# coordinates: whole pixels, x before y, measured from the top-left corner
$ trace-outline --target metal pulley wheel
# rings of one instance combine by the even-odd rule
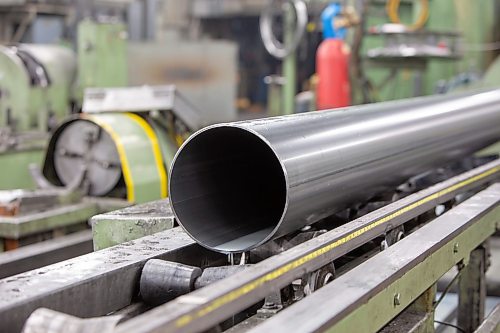
[[[306,296],[311,294],[315,291],[321,288],[327,284],[335,279],[335,267],[333,263],[331,263],[324,266],[318,270],[314,272],[309,274],[307,279],[305,279],[304,294]]]
[[[276,58],[281,59],[285,58],[297,48],[304,34],[308,20],[307,8],[305,2],[301,0],[287,0],[286,3],[288,3],[294,12],[296,19],[295,31],[291,44],[285,45],[279,41],[273,33],[272,28],[273,13],[276,2],[283,2],[279,0],[272,0],[266,8],[262,11],[260,18],[260,32],[263,43],[267,51]]]
[[[110,135],[95,123],[85,120],[78,120],[71,123],[60,133],[55,144],[54,155],[54,167],[58,177],[64,185],[70,184],[72,180],[78,177],[84,172],[86,172],[85,177],[89,182],[89,194],[95,196],[106,195],[115,188],[119,181],[122,173],[120,161],[117,149]]]

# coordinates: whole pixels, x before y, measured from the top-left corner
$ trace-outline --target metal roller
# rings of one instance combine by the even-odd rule
[[[247,251],[269,240],[302,228],[343,209],[356,202],[363,201],[382,191],[398,185],[413,175],[462,158],[500,139],[500,89],[455,95],[436,96],[265,119],[215,125],[202,129],[190,137],[177,153],[171,169],[169,185],[170,200],[177,220],[192,237],[205,247],[223,252]]]
[[[244,265],[209,267],[202,270],[201,268],[174,262],[157,259],[151,259],[147,261],[142,270],[140,280],[140,293],[144,302],[151,305],[157,305],[165,303],[179,296],[187,294],[193,290],[202,288],[222,279],[251,267],[251,265]]]

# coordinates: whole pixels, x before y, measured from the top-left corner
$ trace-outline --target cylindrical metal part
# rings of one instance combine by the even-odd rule
[[[204,268],[203,272],[200,268],[173,262],[156,259],[152,259],[147,261],[142,271],[140,281],[140,291],[143,301],[148,304],[157,305],[167,302],[177,297],[203,287],[248,268],[250,265],[225,266]]]
[[[227,277],[242,271],[253,265],[234,265],[232,266],[227,266],[209,267],[204,269],[200,277],[197,278],[194,285],[194,289],[199,289],[217,281],[221,280]]]
[[[53,159],[54,171],[61,183],[67,186],[85,170],[86,174],[86,178],[89,183],[89,194],[93,196],[103,196],[109,194],[118,184],[122,176],[122,170],[118,151],[112,137],[100,126],[88,120],[82,119],[72,119],[64,124],[64,125],[51,139],[51,143],[54,147],[54,153],[49,157]]]
[[[191,236],[203,246],[223,252],[236,252],[249,250],[271,239],[284,235],[341,210],[356,202],[367,200],[375,194],[398,185],[410,177],[422,172],[464,157],[500,139],[500,89],[454,95],[436,96],[265,119],[215,125],[202,129],[190,137],[177,153],[171,169],[169,185],[170,201],[177,220]]]
[[[140,281],[140,291],[142,299],[148,304],[157,305],[167,302],[181,295],[187,294],[193,290],[195,280],[201,275],[202,271],[200,268],[173,262],[156,259],[151,259],[146,262],[142,271]]]

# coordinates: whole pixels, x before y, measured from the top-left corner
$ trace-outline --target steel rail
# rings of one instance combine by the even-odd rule
[[[236,252],[247,251],[272,239],[290,233],[359,202],[363,202],[382,192],[393,188],[411,177],[470,155],[476,151],[500,140],[500,89],[486,91],[429,97],[359,106],[349,108],[209,126],[191,136],[177,153],[172,165],[169,184],[171,205],[178,221],[190,235],[205,247],[222,252]]]
[[[89,317],[102,316],[130,305],[132,300],[138,294],[138,283],[141,270],[146,261],[153,258],[183,262],[198,266],[202,264],[202,260],[217,264],[224,256],[208,251],[197,245],[181,228],[177,227],[129,242],[13,276],[0,280],[0,332],[21,332],[25,321],[31,313],[39,307],[43,307],[81,317]]]
[[[460,261],[468,259],[471,252],[493,234],[500,225],[500,182],[484,190],[432,221],[397,243],[366,261],[303,300],[294,304],[250,331],[254,333],[295,331],[306,332],[377,332],[435,283],[439,278]]]
[[[440,204],[448,201],[459,194],[499,178],[500,172],[500,158],[489,163],[430,187],[388,205],[282,253],[265,260],[245,271],[234,275],[210,286],[180,297],[118,326],[117,332],[157,333],[162,332],[196,332],[205,330],[211,327],[264,298],[272,292],[289,284],[306,273],[314,271],[367,242],[418,216]]]
[[[0,279],[55,263],[78,256],[92,252],[93,248],[92,241],[92,232],[89,230],[82,231],[33,244],[21,247],[17,249],[0,253]]]

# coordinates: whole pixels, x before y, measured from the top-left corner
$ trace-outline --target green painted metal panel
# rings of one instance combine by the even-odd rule
[[[484,50],[480,51],[480,45],[491,42],[493,42],[495,7],[499,0],[480,0],[476,1],[464,0],[447,1],[429,0],[430,12],[429,19],[426,25],[426,29],[431,30],[454,30],[462,33],[463,37],[464,51],[464,56],[462,60],[454,61],[430,60],[427,69],[423,78],[424,82],[424,94],[433,94],[437,82],[442,79],[450,79],[464,71],[477,71],[483,74],[492,60],[493,52]]]
[[[370,81],[374,83],[374,90],[376,101],[383,101],[405,98],[413,96],[414,71],[410,70],[402,70],[396,73],[392,79],[383,88],[378,85],[391,75],[391,69],[367,64],[366,67],[366,74]],[[389,23],[389,19],[385,13],[385,5],[386,1],[373,1],[369,12],[366,27],[370,27]],[[366,36],[363,41],[363,46],[361,52],[362,56],[366,55],[368,50],[383,46],[383,38],[376,36]],[[399,16],[403,22],[411,23],[413,13],[411,3],[402,2],[400,6]],[[358,89],[355,89],[354,103],[361,103]]]
[[[172,228],[174,224],[174,217],[167,199],[166,199],[133,206],[107,213],[94,216],[91,220],[93,235],[94,250],[99,250],[125,242],[146,236],[161,231]]]
[[[64,46],[52,45],[28,44],[21,44],[20,48],[33,56],[36,60],[42,64],[48,75],[50,82],[47,87],[35,86],[31,86],[28,102],[29,113],[33,115],[32,123],[32,127],[44,132],[48,131],[48,120],[49,114],[60,122],[70,114],[70,103],[73,97],[72,94],[73,85],[76,77],[76,54],[70,49]],[[26,99],[26,96],[21,97]]]
[[[161,146],[155,153],[154,140],[158,140],[149,124],[143,119],[136,115],[129,113],[102,113],[104,114],[82,115],[84,118],[94,122],[105,129],[111,136],[117,148],[122,166],[122,170],[127,189],[127,198],[130,202],[141,203],[166,197],[166,172],[161,153]],[[151,131],[149,134],[147,128]]]
[[[483,50],[479,47],[485,43],[494,42],[495,22],[494,18],[495,10],[500,0],[480,0],[476,1],[464,0],[447,1],[429,0],[429,17],[424,29],[435,31],[457,31],[463,33],[464,55],[463,59],[456,61],[434,59],[429,61],[422,75],[422,91],[424,95],[433,94],[438,80],[448,80],[465,71],[475,70],[481,73],[485,71],[493,59],[494,52]],[[366,68],[366,74],[375,87],[375,98],[380,101],[413,97],[416,71],[408,69],[401,70],[382,88],[376,88],[379,84],[389,77],[391,70],[387,68],[380,68],[367,63]],[[368,15],[367,28],[390,22],[384,10],[386,1],[373,0]],[[420,9],[417,1],[401,1],[399,13],[402,22],[409,24],[416,18]],[[375,36],[366,36],[363,41],[363,45],[361,53],[364,57],[368,50],[383,45],[383,38]],[[354,102],[360,103],[359,89],[356,89]],[[351,0],[351,4],[355,2]]]
[[[471,252],[499,228],[500,207],[499,205],[479,221],[428,257],[400,278],[366,302],[327,331],[331,333],[338,332],[376,332],[413,302],[451,268],[462,260],[466,263]],[[395,294],[399,294],[399,304],[395,304],[394,300]]]
[[[78,60],[79,88],[77,93],[82,96],[85,88],[90,87],[118,87],[127,85],[127,78],[126,33],[126,29],[123,24],[109,23],[96,23],[89,20],[81,22],[78,27]]]
[[[18,48],[29,54],[41,64],[46,71],[50,81],[49,85],[45,87],[32,85],[24,64],[11,48],[0,46],[0,89],[2,97],[0,101],[0,127],[10,126],[12,130],[17,132],[36,129],[46,132],[48,123],[49,113],[60,121],[69,114],[69,106],[71,98],[72,85],[75,77],[76,64],[75,55],[71,50],[61,46],[51,45],[20,44]],[[7,125],[7,118],[11,119]]]
[[[28,98],[30,90],[29,78],[25,70],[21,59],[16,56],[13,51],[7,47],[0,45],[0,89],[2,96],[0,99],[0,127],[7,127],[7,118],[18,118],[18,126],[25,129],[29,128],[29,119],[30,115],[27,111],[29,102]]]
[[[38,233],[85,222],[90,218],[100,212],[97,204],[92,202],[84,202],[80,203],[58,207],[44,211],[11,217],[0,217],[0,237],[5,238],[16,239]]]
[[[9,151],[0,153],[0,190],[12,189],[16,189],[20,188],[25,189],[35,189],[35,184],[29,172],[29,165],[34,164],[41,165],[43,161],[44,151],[43,147],[38,149],[34,149],[19,151]]]

